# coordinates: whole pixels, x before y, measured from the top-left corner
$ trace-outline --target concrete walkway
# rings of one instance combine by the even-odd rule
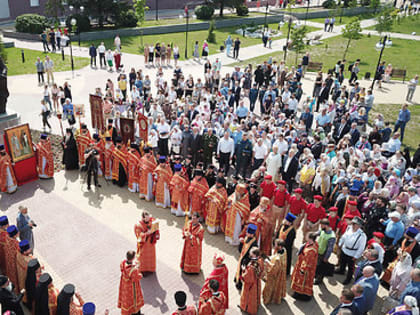
[[[386,36],[387,35],[392,39],[399,38],[397,39],[414,40],[418,41],[420,40],[420,36],[418,35],[405,34],[401,33],[396,33],[392,32],[390,33],[386,32]],[[363,29],[362,34],[366,35],[371,34],[369,35],[381,36],[377,31],[373,30],[364,30]],[[384,33],[383,35],[385,35]]]

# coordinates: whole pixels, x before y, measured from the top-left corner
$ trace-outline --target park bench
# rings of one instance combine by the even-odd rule
[[[401,78],[403,79],[403,83],[405,82],[406,74],[406,70],[404,69],[393,69],[391,75],[392,78]]]
[[[307,69],[307,71],[312,71],[317,72],[322,70],[323,63],[319,62],[309,62]]]

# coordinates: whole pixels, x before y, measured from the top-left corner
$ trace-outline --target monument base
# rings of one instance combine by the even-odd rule
[[[20,115],[12,110],[8,109],[5,114],[0,114],[0,144],[4,144],[3,140],[4,130],[6,129],[20,124],[21,120]]]

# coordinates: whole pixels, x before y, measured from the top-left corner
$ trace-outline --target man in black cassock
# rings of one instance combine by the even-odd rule
[[[78,169],[79,167],[78,153],[77,144],[74,137],[72,130],[72,128],[67,128],[66,130],[66,134],[64,138],[62,143],[63,149],[63,157],[62,162],[65,166],[66,170],[71,170]]]
[[[293,244],[296,237],[296,232],[295,227],[293,223],[296,218],[292,213],[288,213],[283,221],[283,223],[280,227],[279,232],[277,238],[282,240],[285,244],[285,248],[287,253],[287,275],[290,275],[291,265],[291,261],[293,248]]]
[[[14,292],[14,286],[6,276],[0,274],[0,301],[2,308],[2,312],[9,311],[13,311],[17,315],[24,315],[22,307],[20,303],[23,297],[24,293],[24,288],[17,296]]]
[[[118,133],[117,129],[113,126],[113,119],[108,119],[107,132],[108,132],[110,137],[112,138],[112,142],[113,142],[115,146],[117,138],[118,137]]]

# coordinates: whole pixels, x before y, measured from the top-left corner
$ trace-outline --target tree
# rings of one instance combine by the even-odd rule
[[[215,28],[216,30],[215,24],[213,18],[210,23],[209,29],[208,31],[207,42],[210,43],[216,43],[216,34],[214,32]]]
[[[63,14],[64,10],[64,6],[61,0],[48,0],[46,4],[45,5],[45,11],[46,15],[53,17],[56,20],[54,21],[58,21],[58,17]]]
[[[295,64],[297,64],[298,56],[299,54],[303,52],[306,46],[305,41],[305,37],[309,29],[305,26],[302,27],[298,27],[292,30],[291,37],[291,41],[292,41],[291,45],[291,49],[295,50],[296,56]]]
[[[377,22],[376,26],[375,24],[375,29],[380,35],[385,32],[390,32],[392,29],[394,21],[392,15],[393,9],[389,8],[382,11],[382,14],[376,18]]]
[[[136,16],[138,20],[137,24],[141,27],[144,22],[145,18],[145,12],[150,9],[148,8],[150,7],[146,6],[146,0],[133,0],[134,11]],[[141,50],[143,50],[144,52],[143,37],[143,31],[140,31],[141,39]]]
[[[370,7],[374,9],[374,10],[375,15],[377,11],[380,6],[380,0],[371,0],[370,3]]]
[[[357,40],[363,37],[361,33],[362,29],[360,25],[360,21],[356,18],[351,21],[347,24],[345,26],[342,31],[342,34],[344,38],[348,39],[347,45],[345,50],[344,52],[343,59],[345,59],[349,47],[352,40]]]
[[[239,0],[212,0],[214,1],[209,1],[206,4],[214,6],[215,8],[219,8],[220,9],[219,14],[220,17],[223,17],[223,12],[224,8],[229,7],[235,8],[241,4],[243,4],[243,1]]]

